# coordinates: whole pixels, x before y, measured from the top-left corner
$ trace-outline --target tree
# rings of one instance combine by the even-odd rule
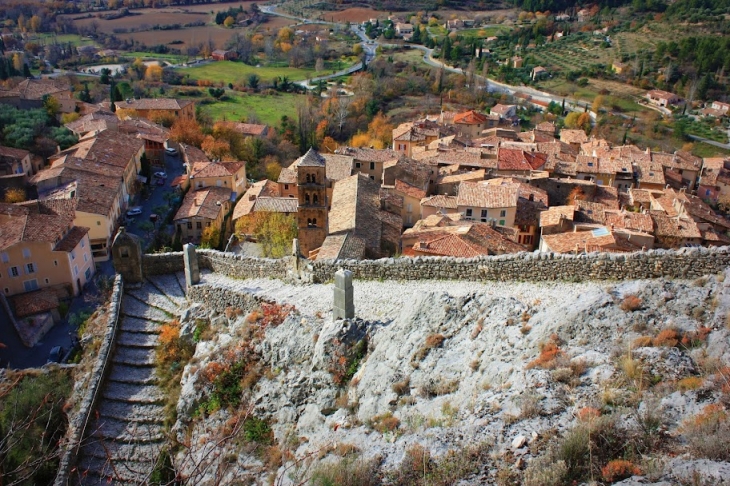
[[[106,85],[110,84],[111,69],[107,68],[102,68],[100,72],[101,76],[100,77],[100,83]]]
[[[252,235],[261,246],[262,252],[265,257],[274,258],[281,258],[289,254],[291,248],[292,240],[297,237],[298,231],[296,218],[292,215],[288,215],[281,213],[259,211],[251,213],[239,219],[236,223],[236,232],[243,235]]]
[[[594,100],[591,108],[594,113],[598,114],[600,109],[603,107],[604,103],[604,98],[602,95],[598,95]]]
[[[213,136],[207,135],[201,144],[201,148],[209,158],[220,160],[230,153],[230,144],[224,140],[216,139]]]
[[[315,66],[315,70],[316,72],[320,72],[324,70],[324,60],[320,57],[316,59]]]
[[[252,73],[248,75],[247,80],[247,86],[255,91],[258,89],[260,78],[257,74],[253,73]]]
[[[172,126],[170,130],[170,139],[178,143],[183,143],[195,146],[200,147],[203,141],[203,135],[200,126],[195,119],[178,118]]]
[[[4,200],[5,203],[17,203],[22,202],[27,200],[27,194],[25,188],[10,188],[6,190]]]
[[[152,65],[147,66],[145,73],[145,80],[153,82],[159,82],[162,80],[163,70],[161,66],[154,64],[150,64]]]
[[[39,32],[42,23],[40,17],[36,15],[33,15],[30,20],[30,27],[33,32]]]
[[[230,28],[234,25],[235,21],[235,20],[232,16],[229,16],[224,20],[223,24],[226,28]]]
[[[210,225],[212,226],[206,226],[203,231],[201,237],[201,248],[208,248],[215,249],[219,247],[220,241],[220,231],[216,226]]]
[[[49,116],[54,117],[60,110],[61,106],[59,101],[53,96],[45,95],[43,99],[43,106],[47,112]]]

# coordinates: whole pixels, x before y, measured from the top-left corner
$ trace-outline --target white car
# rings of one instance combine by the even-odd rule
[[[142,214],[142,208],[140,207],[132,207],[126,212],[126,216],[129,217],[134,217]]]
[[[161,179],[166,179],[167,177],[167,176],[166,172],[165,172],[159,171],[161,172],[156,172],[155,171],[154,176]]]
[[[176,156],[178,155],[178,151],[174,148],[170,147],[166,148],[165,149],[165,153],[170,156]]]

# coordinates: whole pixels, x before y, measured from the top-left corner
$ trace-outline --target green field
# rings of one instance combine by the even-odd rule
[[[701,142],[695,142],[692,152],[695,156],[702,157],[725,157],[730,156],[730,151],[722,149],[718,147]]]
[[[509,27],[494,25],[478,28],[474,28],[462,30],[458,31],[458,34],[467,37],[485,38],[490,37],[498,36],[510,30]]]
[[[291,81],[298,81],[332,73],[333,70],[345,69],[351,65],[352,61],[348,60],[340,62],[325,62],[325,70],[318,73],[312,68],[268,67],[255,67],[240,62],[228,61],[211,62],[203,65],[179,69],[180,74],[189,75],[192,80],[206,80],[214,82],[231,83],[245,83],[246,78],[251,74],[256,73],[263,82],[267,83],[278,77],[287,77]]]
[[[229,91],[227,95],[228,100],[202,106],[202,111],[212,117],[214,121],[238,121],[254,113],[263,124],[274,125],[278,123],[283,115],[295,119],[297,112],[297,103],[307,97],[303,95],[298,95],[287,93],[281,93],[273,96],[244,94],[240,93],[234,94]]]
[[[125,52],[121,54],[125,57],[132,58],[140,58],[143,60],[160,60],[169,62],[177,64],[185,62],[189,60],[190,56],[183,55],[169,54],[159,54],[152,52]]]
[[[28,39],[32,41],[40,41],[44,44],[50,44],[54,42],[61,44],[67,44],[69,43],[75,47],[83,45],[98,45],[91,39],[85,38],[79,35],[73,34],[63,34],[59,35],[50,33],[40,33]]]

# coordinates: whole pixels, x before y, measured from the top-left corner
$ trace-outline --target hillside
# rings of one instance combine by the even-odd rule
[[[194,357],[184,370],[175,431],[180,444],[175,462],[196,484],[302,484],[308,480],[315,484],[555,484],[596,479],[608,484],[636,474],[649,483],[725,484],[730,475],[730,428],[725,407],[729,404],[730,281],[721,275],[690,281],[632,281],[614,284],[418,282],[355,282],[356,320],[331,322],[332,285],[292,286],[268,279],[228,282],[208,274],[201,283],[210,285],[209,304],[213,305],[223,286],[271,301],[248,314],[229,307],[221,316],[199,304],[184,312],[181,335],[199,340]]]

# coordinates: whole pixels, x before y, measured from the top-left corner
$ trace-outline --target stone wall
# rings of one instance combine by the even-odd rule
[[[250,293],[236,292],[229,289],[213,287],[209,285],[202,284],[193,286],[188,289],[187,296],[192,302],[203,303],[210,309],[214,310],[219,313],[224,313],[227,307],[231,307],[235,309],[240,309],[247,313],[259,306],[260,303],[265,302],[265,300]]]
[[[77,413],[71,417],[65,441],[61,446],[62,450],[58,472],[54,482],[54,486],[68,486],[71,469],[77,462],[77,457],[80,445],[102,389],[104,379],[111,367],[111,360],[116,342],[117,328],[123,294],[123,281],[120,275],[117,275],[114,281],[112,294],[106,316],[107,320],[106,330],[94,366],[88,386]]]
[[[169,274],[184,271],[183,256],[183,252],[169,252],[171,253],[147,254],[143,255],[142,262],[142,268],[144,275],[152,275]]]
[[[730,265],[730,247],[715,248],[686,248],[678,250],[653,250],[628,254],[597,253],[580,255],[545,253],[525,253],[464,259],[437,257],[423,257],[357,261],[351,260],[332,262],[314,262],[309,265],[313,282],[326,282],[332,280],[336,271],[341,268],[352,271],[354,279],[369,280],[379,279],[388,280],[423,280],[434,279],[457,280],[503,280],[546,281],[562,280],[567,281],[643,279],[664,277],[675,278],[692,278],[721,272]]]
[[[212,250],[202,249],[204,250],[197,250],[199,264],[201,269],[208,269],[214,272],[234,278],[255,278],[259,277],[270,278],[278,278],[282,279],[286,278],[288,271],[291,267],[291,258],[274,259],[262,258],[255,258]]]

